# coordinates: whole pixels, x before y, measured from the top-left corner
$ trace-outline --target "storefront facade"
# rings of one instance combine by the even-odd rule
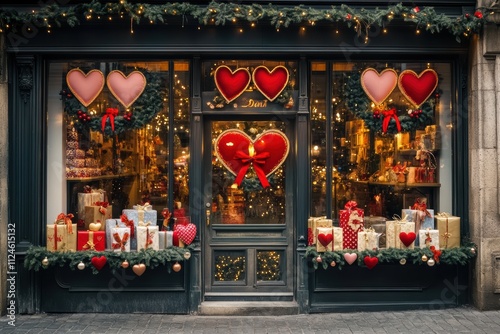
[[[462,247],[470,240],[481,245],[472,228],[470,151],[470,116],[477,114],[469,99],[470,81],[471,45],[477,45],[477,36],[465,29],[458,41],[452,31],[431,34],[423,27],[399,20],[369,26],[362,13],[339,9],[342,23],[324,22],[320,19],[286,25],[286,14],[282,26],[238,17],[221,26],[214,21],[200,22],[190,14],[168,16],[168,24],[160,24],[155,16],[145,16],[138,22],[126,15],[130,10],[124,5],[122,13],[109,6],[108,14],[87,10],[85,23],[69,28],[25,26],[5,36],[8,80],[8,223],[15,225],[16,303],[18,313],[55,312],[142,312],[210,314],[216,302],[252,302],[257,303],[278,302],[290,313],[327,312],[339,310],[453,307],[471,302],[478,268],[474,268],[476,245],[453,255],[466,257],[464,264],[443,257],[440,264],[430,265],[418,251],[355,254],[361,259],[349,266],[348,257],[338,258],[310,245],[307,226],[312,217],[327,217],[338,227],[346,204],[355,201],[364,212],[366,227],[384,220],[402,219],[403,210],[422,200],[433,213],[448,212],[461,218],[459,226]],[[146,264],[144,273],[114,265],[115,258],[108,255],[108,265],[96,271],[91,259],[74,256],[61,267],[49,262],[33,265],[32,246],[49,246],[48,227],[60,213],[74,213],[73,223],[80,230],[87,230],[89,222],[78,198],[93,188],[103,192],[107,219],[121,220],[122,211],[148,202],[157,213],[151,224],[173,231],[180,222],[190,222],[196,231],[189,241],[189,257],[165,262],[154,252],[149,259],[126,256],[129,264]],[[441,1],[432,8],[448,17],[476,18],[476,3]],[[360,257],[378,256],[379,263],[371,270]],[[296,7],[300,2],[290,1],[267,9],[267,16],[273,9]],[[249,2],[231,7],[233,13],[248,9]],[[339,3],[317,2],[316,11]],[[147,6],[134,8],[135,16],[147,13]],[[379,11],[365,3],[353,7]],[[213,2],[212,13],[226,9]],[[408,15],[418,15],[421,9],[415,6]],[[413,74],[426,82],[411,83]],[[78,78],[87,84],[78,87]]]

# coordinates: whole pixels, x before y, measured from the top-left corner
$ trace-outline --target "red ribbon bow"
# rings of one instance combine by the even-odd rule
[[[436,246],[431,246],[430,249],[432,251],[433,255],[433,257],[436,263],[439,263],[439,259],[442,253],[440,250],[436,250],[435,247]]]
[[[416,210],[421,211],[425,213],[425,216],[427,216],[431,217],[431,215],[429,211],[427,209],[426,202],[420,200],[422,199],[419,198],[418,197],[411,208],[412,210]]]
[[[124,233],[123,238],[120,238],[119,234],[114,232],[113,237],[115,241],[115,242],[112,243],[112,248],[115,249],[120,249],[123,251],[125,251],[125,246],[128,241],[129,237],[129,233]]]
[[[107,208],[109,205],[109,203],[104,201],[105,202],[102,202],[98,201],[97,203],[96,201],[94,205],[97,206],[101,206],[105,208]]]
[[[251,163],[255,171],[264,189],[265,188],[270,186],[262,167],[265,163],[265,159],[270,157],[270,152],[263,152],[259,154],[255,155],[249,155],[242,151],[237,151],[234,159],[240,159],[243,164],[244,164],[241,168],[234,182],[239,186],[243,180],[244,176],[245,176],[247,171]]]
[[[129,227],[130,231],[130,237],[133,238],[134,236],[134,224],[133,220],[129,220],[127,216],[124,214],[122,214],[120,218],[123,223],[128,227]]]
[[[355,201],[349,201],[344,205],[345,209],[350,211],[351,210],[355,209],[357,206],[357,202]]]
[[[102,129],[103,133],[106,125],[107,118],[108,119],[109,118],[112,131],[114,132],[114,119],[118,114],[118,109],[116,108],[107,108],[106,111],[107,112],[103,115],[101,123],[102,123]]]
[[[390,108],[392,109],[382,111],[382,113],[384,117],[383,121],[382,128],[383,133],[387,132],[388,126],[392,118],[395,120],[397,129],[399,133],[401,130],[401,125],[399,119],[397,115],[397,112],[395,108]]]
[[[72,218],[74,218],[74,215],[70,213],[68,214],[61,213],[57,216],[56,220],[56,224],[58,222],[63,222],[65,225],[66,223],[67,231],[70,235],[71,234],[73,233],[72,224]]]
[[[84,190],[83,188],[84,193],[90,193],[92,192],[92,188],[88,185],[84,186]]]

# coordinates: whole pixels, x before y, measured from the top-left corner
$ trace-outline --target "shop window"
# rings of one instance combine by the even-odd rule
[[[452,212],[452,131],[454,131],[451,102],[451,65],[447,63],[363,63],[312,62],[311,67],[310,82],[312,195],[311,216],[327,216],[336,220],[347,201],[356,201],[358,208],[364,209],[365,215],[391,219],[395,215],[402,216],[402,210],[422,201],[435,212]],[[389,73],[388,78],[381,79],[384,70]]]
[[[85,229],[92,222],[109,218],[120,218],[122,210],[149,203],[157,213],[157,220],[151,224],[163,224],[165,218],[160,214],[167,208],[174,218],[188,219],[189,189],[190,95],[189,83],[190,74],[188,61],[146,62],[114,62],[72,61],[68,62],[54,62],[49,64],[48,97],[48,154],[47,221],[53,221],[59,212],[73,213],[80,228]],[[105,215],[85,211],[85,207],[96,203],[83,203],[79,195],[86,192],[98,192],[94,202],[104,202],[107,207]]]

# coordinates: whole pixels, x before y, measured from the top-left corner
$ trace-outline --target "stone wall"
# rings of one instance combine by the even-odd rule
[[[4,46],[3,33],[0,36],[0,255],[0,315],[6,314],[6,270],[7,258],[6,254],[7,246],[7,235],[8,209],[7,201],[8,197],[7,187],[8,183],[7,179],[8,171],[8,94],[6,58],[6,54],[4,50]]]

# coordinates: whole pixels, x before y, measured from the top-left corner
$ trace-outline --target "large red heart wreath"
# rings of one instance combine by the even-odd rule
[[[241,130],[235,129],[231,129],[223,132],[217,139],[215,145],[215,153],[220,162],[232,173],[236,176],[234,183],[239,186],[243,180],[250,166],[252,166],[264,189],[270,185],[267,179],[268,176],[276,171],[286,159],[289,151],[289,142],[287,137],[281,131],[275,130],[269,130],[264,132],[254,140]]]
[[[406,70],[400,73],[398,82],[398,86],[401,92],[417,109],[427,100],[437,87],[438,83],[438,74],[432,69],[426,69],[418,75],[413,70]]]
[[[266,98],[272,102],[278,97],[285,88],[288,82],[289,78],[289,73],[286,67],[282,66],[277,66],[270,72],[267,67],[263,66],[259,66],[255,68],[252,74],[253,81],[256,87]]]
[[[215,70],[214,77],[217,88],[221,94],[228,103],[234,100],[240,96],[246,89],[250,83],[251,79],[250,72],[245,68],[240,68],[233,71],[228,67],[224,65],[222,65]]]

